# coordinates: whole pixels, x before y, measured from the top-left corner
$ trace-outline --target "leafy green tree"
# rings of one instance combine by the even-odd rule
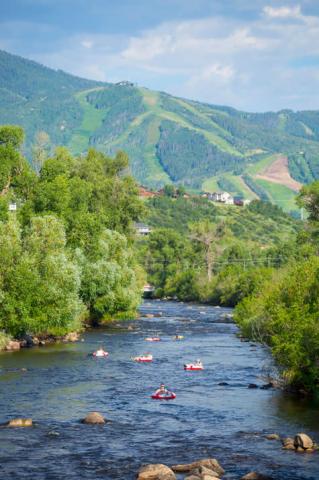
[[[19,150],[24,140],[24,132],[22,128],[18,126],[12,125],[5,125],[0,127],[0,145],[5,146],[11,146],[14,150]]]
[[[182,270],[187,270],[194,263],[194,258],[191,253],[192,247],[188,239],[170,229],[158,229],[151,233],[148,240],[148,252],[145,261],[146,268],[149,273],[150,282],[157,288],[157,295],[168,294],[166,291],[167,282]]]
[[[287,383],[297,388],[305,388],[311,391],[316,391],[319,387],[319,330],[317,317],[318,315],[319,261],[318,257],[311,257],[310,259],[299,262],[294,262],[279,272],[274,273],[270,279],[266,279],[257,295],[247,296],[236,308],[236,320],[242,328],[245,334],[270,346],[276,361],[282,371],[283,376]]]
[[[79,249],[76,253],[76,259],[82,270],[81,295],[84,302],[90,312],[92,319],[96,324],[113,317],[120,316],[128,318],[133,315],[140,301],[143,281],[133,255],[133,250],[128,246],[126,237],[116,232],[108,230],[104,230],[97,243],[87,257]]]
[[[164,186],[164,195],[168,197],[173,197],[175,194],[175,189],[174,185],[170,184],[168,184]]]
[[[23,141],[24,135],[23,131],[20,127],[14,126],[2,126],[0,129],[0,197],[6,194],[15,178],[20,174],[25,166],[25,162],[20,154],[19,149]]]
[[[25,334],[50,335],[62,335],[70,331],[81,329],[81,322],[85,314],[85,308],[78,295],[80,284],[80,271],[76,264],[71,262],[65,249],[65,236],[63,225],[55,217],[39,217],[32,220],[30,229],[24,241],[21,238],[21,233],[17,222],[13,219],[7,224],[1,223],[0,228],[1,250],[0,317],[0,325],[2,329],[16,337],[21,337]]]
[[[297,203],[300,208],[305,208],[308,213],[310,222],[319,222],[319,181],[315,181],[309,185],[303,186],[297,199]]]
[[[34,143],[32,147],[32,164],[35,171],[39,173],[45,161],[48,157],[50,153],[50,138],[48,134],[44,131],[38,131],[35,135]]]
[[[227,235],[228,231],[224,222],[221,222],[216,225],[213,224],[207,220],[204,220],[190,225],[190,229],[191,233],[190,235],[192,239],[200,243],[203,247],[208,282],[210,282],[212,278],[213,266],[214,260],[220,251],[221,245],[221,240]]]

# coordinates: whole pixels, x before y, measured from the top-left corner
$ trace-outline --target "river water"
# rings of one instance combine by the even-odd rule
[[[265,348],[241,341],[236,337],[237,327],[223,317],[231,310],[170,302],[152,301],[142,304],[141,313],[163,313],[160,318],[144,318],[110,329],[101,329],[84,333],[82,342],[29,349],[0,355],[0,423],[14,417],[32,417],[35,422],[34,428],[20,429],[0,428],[0,478],[6,480],[17,479],[48,480],[55,479],[133,480],[141,463],[161,463],[170,464],[194,461],[199,458],[216,457],[227,472],[224,478],[235,479],[252,470],[270,474],[277,480],[319,480],[319,453],[303,454],[282,450],[280,442],[265,440],[266,433],[278,433],[284,436],[292,436],[301,431],[307,433],[319,442],[319,427],[318,404],[294,399],[275,390],[247,389],[249,383],[263,384],[262,374],[271,361]],[[169,402],[157,402],[149,397],[162,381],[177,394],[177,399]],[[90,411],[100,411],[111,421],[104,426],[85,426],[78,421]],[[201,357],[206,370],[200,372],[184,372],[183,364]],[[135,364],[130,357],[148,351],[154,354],[153,364]],[[111,353],[107,359],[94,359],[87,355],[101,345]],[[159,334],[163,341],[156,343],[146,343],[144,337]],[[184,340],[175,342],[172,338],[176,334],[185,335]],[[135,330],[127,330],[130,324]]]

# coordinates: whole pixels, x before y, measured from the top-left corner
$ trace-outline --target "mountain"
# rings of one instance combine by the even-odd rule
[[[132,172],[139,182],[151,187],[158,187],[166,183],[184,184],[188,189],[211,191],[221,189],[249,198],[269,199],[289,210],[294,206],[294,196],[301,183],[307,183],[319,177],[319,111],[294,112],[290,110],[262,113],[247,113],[231,108],[192,101],[138,87],[129,82],[113,84],[87,80],[45,67],[35,62],[0,51],[0,124],[21,124],[26,130],[26,154],[30,157],[31,147],[36,131],[45,130],[55,145],[66,145],[77,155],[92,146],[110,154],[122,148],[129,154]]]

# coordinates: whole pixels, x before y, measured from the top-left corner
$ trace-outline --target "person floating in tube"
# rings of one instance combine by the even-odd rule
[[[161,384],[159,389],[156,390],[155,395],[168,395],[170,394],[169,390],[166,389],[164,384]]]

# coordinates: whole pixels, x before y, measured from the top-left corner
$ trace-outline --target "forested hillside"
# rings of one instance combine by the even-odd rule
[[[123,81],[118,84],[99,83],[78,78],[60,71],[55,71],[28,60],[0,51],[0,124],[21,124],[27,133],[25,148],[28,159],[32,157],[32,147],[37,132],[44,131],[49,134],[52,145],[62,144],[69,147],[74,154],[84,153],[91,146],[111,156],[119,149],[125,150],[131,158],[130,169],[140,183],[153,187],[158,187],[171,182],[185,185],[190,189],[211,191],[224,190],[246,198],[259,198],[272,201],[287,210],[294,208],[294,198],[302,183],[308,183],[319,177],[319,111],[294,112],[287,109],[277,113],[246,113],[227,107],[205,104],[174,97],[162,92],[155,92]]]

